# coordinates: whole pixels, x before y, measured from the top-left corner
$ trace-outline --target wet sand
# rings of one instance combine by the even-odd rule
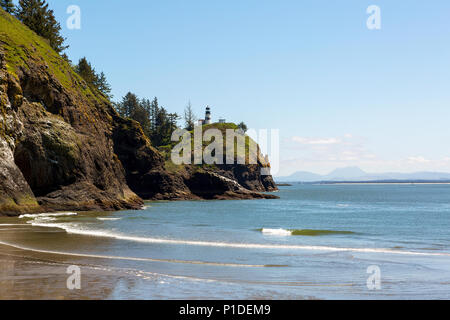
[[[107,299],[111,296],[117,284],[124,281],[130,281],[129,277],[125,278],[123,274],[119,274],[113,270],[109,270],[74,259],[71,261],[66,258],[22,250],[9,247],[10,246],[0,245],[0,300],[70,300],[84,299],[88,300]],[[67,287],[67,280],[70,275],[66,273],[67,268],[72,265],[78,265],[81,270],[81,289],[77,290],[69,290]]]

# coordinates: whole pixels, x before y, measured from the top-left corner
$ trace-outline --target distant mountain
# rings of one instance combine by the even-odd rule
[[[347,167],[345,168],[338,168],[326,175],[322,175],[304,171],[300,171],[285,177],[277,177],[275,181],[284,182],[308,182],[331,181],[372,181],[389,180],[412,181],[424,180],[431,181],[450,180],[450,173],[434,172],[399,173],[392,172],[390,173],[367,173],[358,167]]]
[[[345,168],[340,168],[336,169],[324,177],[329,180],[340,180],[345,179],[343,180],[352,179],[358,179],[368,174],[362,170],[358,167],[347,167]]]
[[[278,181],[289,182],[296,181],[307,182],[318,181],[322,180],[322,175],[304,171],[298,171],[288,177],[281,177],[277,179]]]

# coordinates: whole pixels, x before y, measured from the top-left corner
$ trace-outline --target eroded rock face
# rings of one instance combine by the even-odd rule
[[[4,214],[16,214],[33,211],[74,210],[88,210],[99,209],[106,210],[133,209],[141,207],[143,202],[126,184],[125,171],[114,152],[114,143],[112,138],[114,125],[113,117],[118,117],[112,107],[98,99],[91,99],[78,92],[66,89],[50,74],[45,66],[30,57],[27,67],[17,71],[17,78],[8,73],[2,61],[0,93],[2,104],[0,150],[0,170],[2,178],[0,182],[0,212]]]
[[[0,161],[0,214],[15,215],[22,212],[38,212],[40,209],[31,189],[25,179],[21,171],[17,166],[14,160],[14,154],[16,147],[16,140],[23,134],[23,123],[18,119],[17,110],[11,104],[8,97],[8,91],[14,93],[17,87],[10,88],[9,84],[9,74],[5,71],[6,67],[4,59],[4,54],[0,51]]]
[[[242,186],[247,189],[253,191],[266,192],[270,192],[278,190],[273,180],[272,176],[266,176],[262,175],[262,166],[259,162],[258,164],[248,165],[237,164],[233,165],[221,165],[216,167],[213,171],[225,177],[227,177],[236,181]]]

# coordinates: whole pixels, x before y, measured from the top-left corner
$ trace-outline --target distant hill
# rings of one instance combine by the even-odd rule
[[[323,175],[316,174],[309,172],[303,171],[299,171],[287,177],[281,177],[276,179],[277,181],[288,182],[292,182],[296,181],[307,182],[318,181],[322,180]]]
[[[352,179],[358,179],[366,175],[366,172],[365,172],[358,167],[347,167],[345,168],[339,168],[332,171],[332,172],[325,176],[327,180],[340,180],[345,179],[343,180]]]
[[[367,173],[358,167],[348,167],[344,168],[339,168],[334,170],[328,174],[322,175],[304,171],[297,172],[289,176],[281,177],[277,177],[275,181],[284,182],[309,182],[332,181],[351,181],[355,182],[362,181],[385,181],[389,180],[391,181],[395,180],[404,181],[418,181],[422,180],[427,181],[443,181],[450,180],[450,173],[436,172],[426,172],[404,173],[397,173],[393,172],[387,173]]]

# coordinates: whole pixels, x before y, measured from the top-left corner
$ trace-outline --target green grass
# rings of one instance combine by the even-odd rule
[[[245,141],[244,148],[239,149],[237,145],[237,139],[234,140],[234,156],[235,162],[239,159],[245,159],[245,163],[248,164],[250,163],[249,158],[249,153],[251,149],[251,145],[254,144],[259,151],[259,149],[255,141],[250,138],[249,136],[245,135]],[[226,156],[226,133],[229,129],[233,130],[237,130],[238,126],[233,123],[212,123],[214,124],[202,125],[202,133],[204,134],[207,130],[212,129],[216,129],[220,131],[222,135],[224,147],[223,151],[224,157]],[[173,142],[166,146],[162,146],[157,149],[163,154],[166,162],[166,167],[172,170],[180,169],[180,166],[176,166],[172,163],[170,159],[171,155],[171,151],[175,145],[176,145],[180,142]],[[191,152],[194,153],[194,131],[190,131],[191,137]],[[213,142],[214,138],[209,141],[202,141],[202,151]],[[203,168],[213,168],[217,166],[213,164],[211,165],[206,164],[196,165]],[[258,156],[258,160],[263,166],[267,166],[263,157]],[[225,163],[225,157],[223,162]]]
[[[0,43],[5,53],[7,72],[17,78],[17,72],[20,67],[29,69],[30,62],[40,65],[48,67],[48,72],[56,78],[64,88],[73,92],[80,92],[89,98],[98,99],[106,101],[108,100],[97,92],[94,92],[74,70],[70,63],[64,59],[56,52],[52,49],[47,40],[41,37],[24,25],[18,20],[0,8]]]

